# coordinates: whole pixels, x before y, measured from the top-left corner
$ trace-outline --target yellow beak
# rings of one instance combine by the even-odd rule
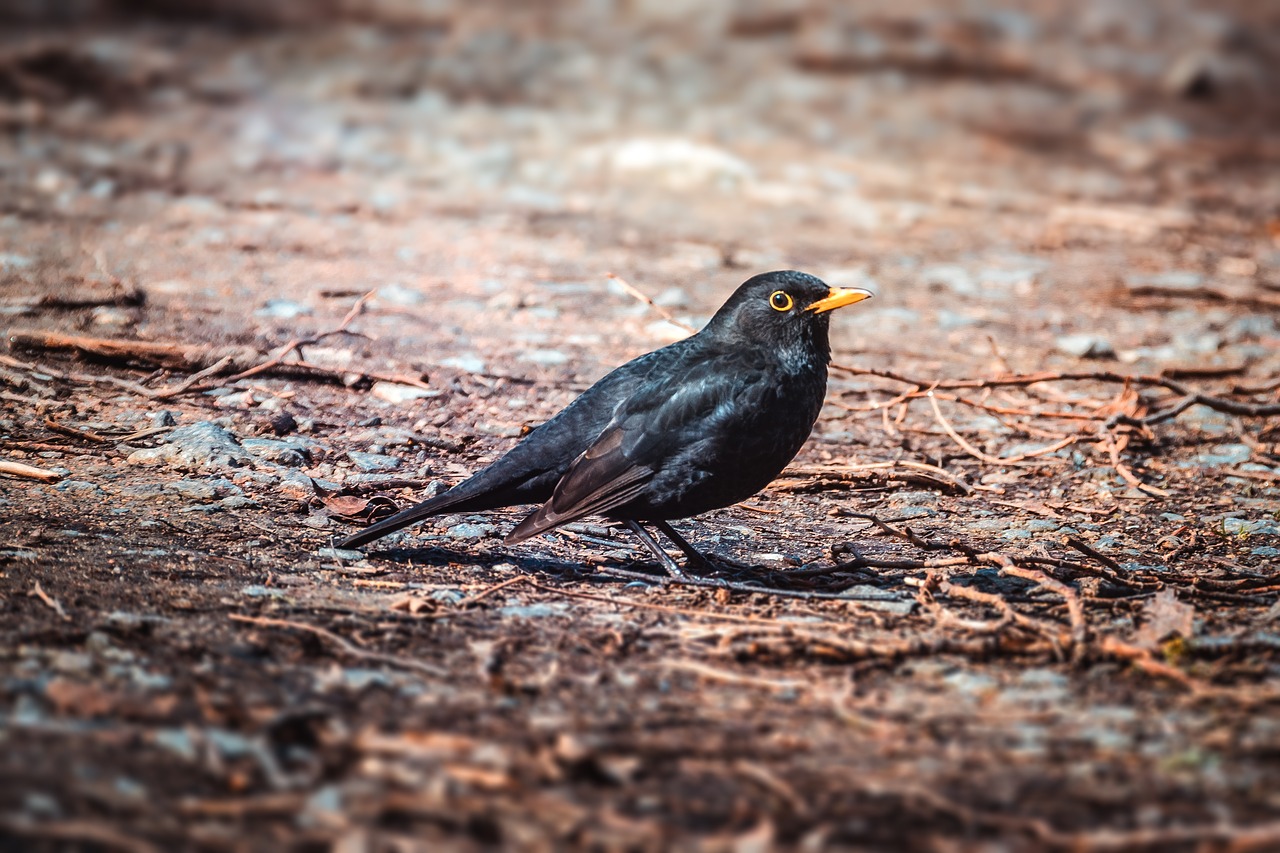
[[[836,288],[832,287],[827,297],[810,304],[806,310],[815,313],[823,313],[862,301],[873,296],[872,292],[858,288]]]

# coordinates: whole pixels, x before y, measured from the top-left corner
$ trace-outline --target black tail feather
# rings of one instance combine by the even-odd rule
[[[338,542],[338,548],[354,549],[429,517],[443,513],[463,502],[461,497],[451,491],[429,499],[370,526]]]

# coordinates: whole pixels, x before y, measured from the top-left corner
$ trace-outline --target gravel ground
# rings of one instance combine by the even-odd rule
[[[835,850],[1280,850],[1280,420],[1280,10],[1261,3],[1088,2],[825,4],[800,0],[374,4],[13,3],[0,37],[0,457],[42,471],[0,478],[0,850],[831,849]],[[829,402],[810,442],[780,480],[752,500],[678,525],[722,567],[703,587],[670,583],[631,538],[596,518],[510,549],[500,543],[520,512],[440,517],[353,554],[331,547],[344,533],[473,473],[617,364],[687,334],[750,274],[792,267],[879,295],[836,316]]]

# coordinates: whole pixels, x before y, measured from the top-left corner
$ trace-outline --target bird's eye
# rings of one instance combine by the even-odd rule
[[[794,301],[792,297],[784,291],[779,290],[772,293],[769,300],[771,307],[778,311],[782,312],[789,311],[794,305]]]

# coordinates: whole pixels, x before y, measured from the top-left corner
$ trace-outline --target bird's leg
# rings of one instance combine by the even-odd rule
[[[660,546],[650,533],[634,519],[622,519],[623,523],[642,541],[659,560],[664,569],[674,578],[682,579],[686,577],[684,573],[676,563]]]
[[[681,550],[690,564],[694,565],[707,570],[714,568],[711,562],[669,524],[665,521],[656,520],[651,522]]]

